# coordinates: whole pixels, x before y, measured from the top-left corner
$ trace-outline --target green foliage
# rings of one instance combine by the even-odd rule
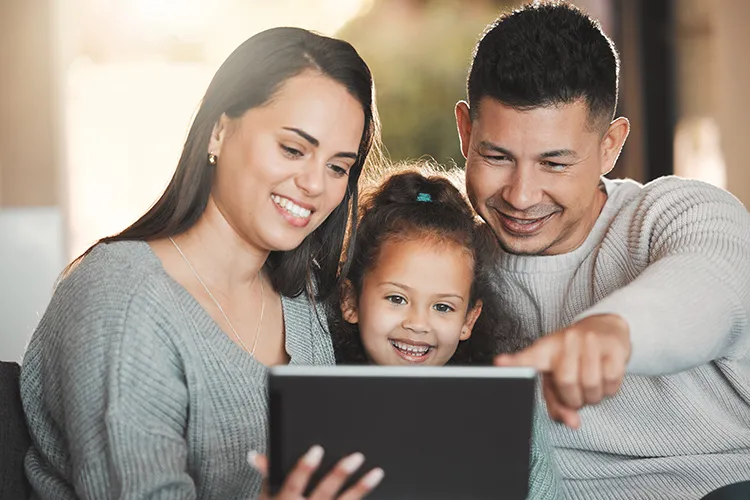
[[[375,80],[379,110],[383,128],[383,141],[392,160],[399,161],[428,155],[449,168],[452,163],[463,164],[454,117],[455,104],[466,97],[465,83],[474,46],[485,26],[497,17],[507,2],[442,0],[376,0],[371,10],[365,15],[353,20],[337,34],[352,43],[371,67]]]

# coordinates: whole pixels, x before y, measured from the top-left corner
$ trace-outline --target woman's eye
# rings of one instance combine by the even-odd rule
[[[405,304],[406,302],[405,298],[397,295],[386,296],[386,300],[394,304],[399,305]]]
[[[455,309],[449,305],[440,303],[435,305],[433,308],[439,312],[441,312],[445,313],[454,311]]]
[[[335,164],[329,164],[328,166],[331,171],[333,172],[336,177],[342,177],[348,175],[348,170],[345,168]]]
[[[286,146],[282,144],[280,146],[285,156],[292,158],[298,158],[303,156],[304,154],[300,151],[292,147]]]

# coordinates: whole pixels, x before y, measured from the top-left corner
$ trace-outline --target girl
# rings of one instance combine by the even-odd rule
[[[248,450],[265,451],[267,436],[266,366],[285,363],[331,364],[335,361],[330,337],[316,320],[313,289],[325,296],[334,286],[348,223],[356,217],[357,182],[378,131],[370,70],[350,44],[299,29],[277,28],[260,33],[239,46],[220,67],[209,86],[189,133],[172,181],[156,204],[129,228],[92,246],[61,281],[28,347],[22,369],[21,392],[33,444],[24,465],[36,498],[62,500],[89,498],[231,499],[258,495],[263,477],[245,464]],[[279,496],[292,499],[303,490],[310,471],[319,464],[322,452],[316,446],[301,461]],[[359,461],[359,454],[345,458],[316,492],[316,498],[332,498]],[[377,484],[383,471],[375,470],[343,494],[346,499],[359,499]]]
[[[342,363],[371,363],[385,365],[442,365],[450,363],[490,364],[494,355],[501,351],[514,351],[521,347],[520,342],[502,334],[512,330],[505,319],[496,316],[498,295],[491,289],[490,272],[494,254],[494,242],[457,188],[443,175],[438,175],[431,168],[426,175],[413,171],[393,174],[373,192],[363,196],[351,266],[339,297],[338,312],[331,307],[331,327],[337,350],[337,360]],[[557,498],[557,484],[541,420],[537,419],[533,446],[530,498],[538,499]]]
[[[382,184],[365,192],[361,198],[361,212],[351,265],[338,297],[333,300],[329,316],[338,363],[413,364],[490,364],[498,351],[514,351],[523,346],[519,339],[502,334],[512,329],[505,318],[497,317],[498,308],[491,305],[500,298],[493,291],[490,278],[495,246],[492,235],[476,216],[456,186],[460,181],[428,164],[418,170],[408,166],[396,168]],[[433,335],[423,334],[434,327]]]

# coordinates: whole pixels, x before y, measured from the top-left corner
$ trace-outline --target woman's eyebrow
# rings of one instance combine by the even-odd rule
[[[304,139],[308,142],[315,147],[319,147],[320,143],[319,140],[314,137],[303,130],[293,127],[281,127],[284,129],[295,133]],[[358,160],[358,154],[353,152],[340,152],[334,155],[334,157],[350,158],[354,160]]]

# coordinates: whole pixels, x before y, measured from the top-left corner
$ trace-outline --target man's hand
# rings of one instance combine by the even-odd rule
[[[499,366],[531,366],[543,375],[543,391],[550,417],[573,428],[580,427],[580,419],[577,410],[585,405],[598,403],[605,397],[614,395],[619,389],[631,351],[629,328],[624,319],[617,315],[607,314],[587,317],[563,329],[543,337],[526,349],[515,354],[497,356],[494,363]]]

